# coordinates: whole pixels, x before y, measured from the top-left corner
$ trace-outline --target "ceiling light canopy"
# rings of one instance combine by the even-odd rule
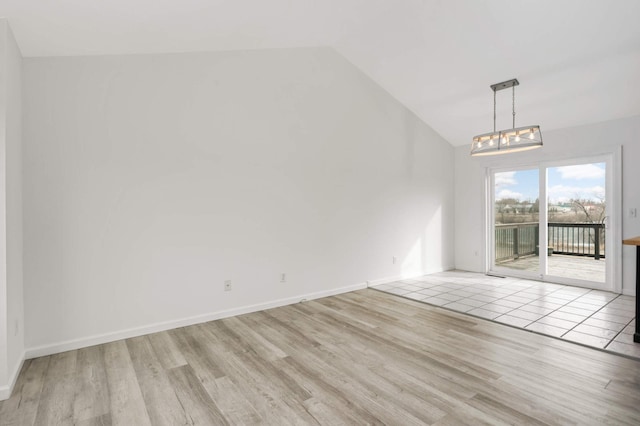
[[[533,125],[515,128],[515,86],[519,85],[518,79],[513,79],[506,81],[491,85],[494,95],[494,103],[493,132],[483,134],[474,136],[471,146],[471,156],[484,156],[510,153],[529,150],[541,147],[543,143],[539,125]],[[512,88],[512,114],[513,120],[511,129],[496,131],[496,91],[511,88]]]

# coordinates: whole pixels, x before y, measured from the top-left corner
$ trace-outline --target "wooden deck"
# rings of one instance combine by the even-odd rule
[[[555,254],[548,257],[548,275],[552,275],[599,282],[605,282],[605,259],[596,260],[592,257],[560,255]],[[516,260],[512,260],[499,263],[498,266],[518,270],[537,271],[539,267],[539,256],[526,256]]]

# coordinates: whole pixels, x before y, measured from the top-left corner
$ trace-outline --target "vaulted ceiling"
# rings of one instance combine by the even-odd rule
[[[332,46],[415,113],[453,145],[467,145],[472,135],[492,130],[493,100],[490,84],[517,77],[521,84],[516,90],[517,125],[540,124],[546,130],[640,115],[640,0],[232,0],[0,0],[0,15],[8,19],[24,57],[207,51],[322,46]],[[498,92],[498,128],[511,127],[511,92]]]

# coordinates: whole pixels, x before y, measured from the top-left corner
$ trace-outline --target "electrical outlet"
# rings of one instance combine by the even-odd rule
[[[636,208],[630,208],[629,211],[629,217],[632,218],[636,218],[637,216],[637,212]]]
[[[287,274],[283,273],[282,272],[280,282],[284,283],[285,281],[286,283],[286,275]]]
[[[224,291],[231,291],[232,289],[232,284],[231,280],[226,280],[224,283]]]
[[[392,264],[396,264],[397,260],[396,256],[393,256],[392,259]]]

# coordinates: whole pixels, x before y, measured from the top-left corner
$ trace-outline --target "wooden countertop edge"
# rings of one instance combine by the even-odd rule
[[[640,246],[640,236],[636,237],[635,237],[623,240],[623,244],[628,245],[633,245]]]

